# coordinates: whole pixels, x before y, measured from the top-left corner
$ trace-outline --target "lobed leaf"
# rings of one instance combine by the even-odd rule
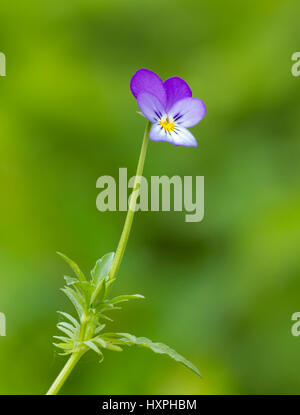
[[[63,355],[71,354],[78,345],[84,345],[101,356],[101,362],[103,358],[102,348],[115,351],[123,351],[119,345],[136,346],[147,348],[158,354],[164,354],[187,367],[201,377],[199,370],[194,365],[173,349],[163,343],[153,342],[147,338],[143,337],[137,337],[131,334],[125,333],[105,333],[99,336],[106,324],[99,323],[102,320],[114,321],[102,313],[106,311],[122,309],[117,304],[135,299],[144,299],[145,297],[139,294],[127,295],[122,295],[105,300],[109,288],[114,280],[109,278],[109,274],[114,258],[114,253],[109,253],[98,259],[94,267],[91,272],[91,282],[87,281],[84,275],[76,263],[63,254],[57,253],[67,262],[74,272],[77,278],[66,276],[64,277],[67,285],[62,290],[71,301],[76,310],[80,320],[83,315],[86,317],[91,325],[92,330],[87,333],[83,333],[84,337],[78,338],[82,323],[68,313],[58,312],[68,320],[57,323],[57,328],[69,337],[59,336],[53,336],[61,342],[53,344],[57,347],[64,350]],[[88,338],[95,335],[97,337]]]
[[[182,364],[194,372],[201,377],[201,374],[197,367],[190,362],[178,353],[173,349],[166,345],[162,343],[153,342],[147,338],[143,337],[137,337],[133,335],[126,333],[115,333],[116,336],[127,345],[135,345],[143,347],[148,348],[154,352],[160,354],[165,354],[174,360]],[[109,334],[112,335],[113,333]]]

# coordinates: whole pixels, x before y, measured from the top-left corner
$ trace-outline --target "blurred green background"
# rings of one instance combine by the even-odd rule
[[[299,103],[300,79],[291,76],[292,54],[300,49],[299,17],[300,6],[297,0],[211,1],[181,0],[166,1],[78,0],[70,1],[2,0],[0,16],[0,50],[7,56],[7,78],[0,78],[0,173],[2,194],[0,208],[0,310],[7,316],[7,337],[0,337],[0,394],[44,394],[65,362],[52,347],[52,335],[57,334],[58,310],[73,311],[60,289],[68,268],[55,253],[58,249],[77,261],[86,273],[100,256],[116,248],[125,217],[124,212],[99,213],[96,209],[96,179],[102,175],[118,176],[118,167],[127,167],[129,175],[134,175],[145,122],[136,112],[137,105],[129,90],[130,77],[141,67],[152,69],[164,79],[177,75],[187,80],[196,96],[206,103],[208,111],[203,121],[192,130],[200,144],[198,148],[176,148],[166,143],[150,143],[144,175],[205,175],[205,219],[199,223],[185,223],[183,212],[138,212],[113,294],[142,292],[147,300],[126,304],[112,328],[167,343],[197,365],[203,374],[203,380],[176,363],[148,351],[132,348],[121,353],[107,352],[101,366],[95,353],[87,353],[61,391],[70,394],[282,394],[300,392],[300,339],[291,335],[291,314],[300,310],[300,284]]]

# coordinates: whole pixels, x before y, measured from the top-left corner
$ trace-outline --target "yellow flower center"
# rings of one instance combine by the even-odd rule
[[[168,118],[168,116],[164,121],[162,120],[159,121],[159,124],[163,127],[165,131],[171,132],[174,131],[175,127],[175,123],[174,122],[170,122]]]

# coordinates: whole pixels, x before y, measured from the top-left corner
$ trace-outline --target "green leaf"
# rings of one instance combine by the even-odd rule
[[[58,345],[54,343],[53,343],[56,347],[64,349],[66,351],[63,353],[58,353],[58,355],[64,356],[69,355],[73,353],[73,349],[68,350],[63,347],[61,347]]]
[[[55,346],[62,349],[66,350],[70,350],[73,349],[73,345],[66,343],[62,343],[56,344],[58,343],[53,343],[54,345]]]
[[[103,303],[99,305],[96,309],[98,311],[102,313],[102,312],[107,311],[121,310],[122,308],[118,306],[114,306],[113,304],[107,303]]]
[[[69,355],[73,353],[73,350],[69,351],[67,351],[63,353],[58,353],[58,355],[63,356]]]
[[[73,340],[68,337],[58,336],[53,336],[53,338],[60,340],[65,343],[72,343],[73,345],[72,341]]]
[[[98,334],[105,328],[105,324],[98,324],[100,325],[96,328],[94,333],[97,334]]]
[[[119,303],[128,301],[134,299],[142,299],[146,298],[142,295],[138,294],[135,294],[131,295],[123,295],[115,297],[107,301],[111,304],[117,304]]]
[[[114,320],[107,316],[101,313],[98,313],[98,316],[103,319],[110,322],[113,322]]]
[[[67,355],[72,354],[74,349],[73,348],[73,344],[68,343],[64,342],[62,343],[53,343],[54,346],[60,349],[64,350],[64,353],[59,353],[59,355]]]
[[[113,344],[113,343],[109,341],[108,343],[107,341],[105,348],[109,350],[116,351],[120,352],[124,350],[123,349],[115,344]]]
[[[69,330],[71,331],[71,333],[75,334],[77,332],[77,328],[75,327],[71,324],[67,322],[60,322],[56,325],[59,327],[64,327]]]
[[[82,281],[86,281],[86,279],[84,275],[77,264],[72,260],[65,255],[59,252],[56,253],[63,258],[69,265],[74,272],[78,278],[78,279]]]
[[[154,352],[160,354],[165,354],[174,360],[182,364],[193,371],[199,376],[202,377],[198,369],[194,365],[168,346],[162,343],[157,343],[150,340],[144,337],[136,337],[133,335],[126,333],[114,333],[118,336],[120,336],[119,340],[124,341],[124,344],[141,346],[142,347],[148,348]]]
[[[74,333],[67,328],[66,328],[63,326],[59,324],[57,324],[57,328],[66,334],[67,334],[67,336],[71,338],[72,340],[74,336]]]
[[[116,278],[112,279],[109,279],[106,283],[106,287],[107,289],[113,284],[116,279]]]
[[[66,287],[61,289],[69,299],[72,303],[76,310],[78,314],[78,315],[80,319],[83,313],[83,308],[82,299],[74,290],[69,287]]]
[[[106,289],[106,284],[108,276],[107,278],[102,279],[94,290],[94,291],[91,297],[90,304],[91,306],[94,303],[98,304],[96,303],[102,302],[105,297]]]
[[[66,282],[67,285],[71,285],[78,281],[78,279],[74,277],[66,276],[64,276],[64,278]]]
[[[59,311],[57,312],[66,318],[70,321],[72,322],[75,327],[80,328],[80,324],[79,323],[74,317],[69,314],[64,312]]]
[[[100,338],[93,338],[93,342],[94,342],[98,343],[101,347],[106,348],[107,342],[104,340]]]
[[[110,282],[108,275],[112,265],[114,256],[114,253],[108,253],[98,260],[97,261],[95,266],[91,272],[91,276],[92,278],[91,282],[95,287],[95,288],[90,300],[90,305],[95,305],[100,302],[105,298],[107,288]]]
[[[89,306],[92,294],[93,294],[94,288],[88,281],[77,281],[71,285],[76,288],[83,296],[85,300],[86,305]]]
[[[102,353],[98,347],[96,347],[98,346],[94,344],[93,341],[89,340],[85,341],[84,340],[84,344],[88,346],[91,350],[95,351],[97,354],[101,355]]]
[[[92,282],[94,285],[98,285],[102,279],[103,279],[108,276],[109,272],[111,268],[114,256],[113,252],[105,255],[101,258],[97,260],[95,266],[91,272]]]

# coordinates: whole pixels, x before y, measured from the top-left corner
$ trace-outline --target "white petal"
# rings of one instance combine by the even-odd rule
[[[175,130],[172,132],[172,136],[173,144],[177,146],[186,146],[197,147],[198,145],[196,140],[192,133],[187,129],[183,127],[176,124]]]
[[[171,133],[168,132],[157,122],[153,124],[150,131],[149,138],[153,141],[165,141],[171,143],[173,143]]]
[[[185,128],[181,126],[176,125],[175,130],[171,132],[166,131],[162,126],[155,122],[151,128],[149,136],[151,140],[156,141],[163,141],[168,142],[176,146],[190,146],[195,147],[197,146],[197,142],[194,136]]]

